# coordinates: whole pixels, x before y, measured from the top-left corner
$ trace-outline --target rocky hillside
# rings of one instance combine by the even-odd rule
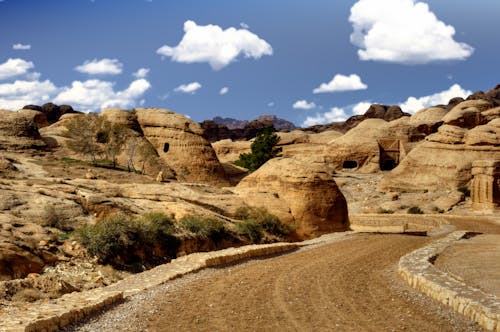
[[[283,119],[278,118],[274,115],[261,115],[258,119],[251,121],[228,118],[215,117],[213,120],[206,120],[201,123],[202,128],[205,130],[205,136],[210,142],[214,142],[225,139],[238,140],[249,140],[255,137],[258,132],[267,127],[273,127],[278,131],[282,131],[286,132],[296,129],[296,126],[292,123]]]

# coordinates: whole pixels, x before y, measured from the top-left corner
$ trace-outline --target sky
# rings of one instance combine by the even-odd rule
[[[82,112],[97,112],[106,107],[129,109],[140,107],[167,108],[200,121],[218,116],[252,120],[263,114],[273,114],[302,126],[342,121],[354,114],[363,114],[372,103],[399,105],[407,112],[414,113],[422,108],[443,103],[456,96],[464,97],[477,90],[487,90],[500,83],[498,61],[500,39],[495,37],[500,28],[500,1],[496,0],[357,0],[241,0],[0,0],[0,109],[17,110],[28,104],[68,104]]]

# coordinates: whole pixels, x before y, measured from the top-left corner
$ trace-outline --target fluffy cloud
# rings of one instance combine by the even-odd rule
[[[366,112],[373,103],[372,103],[364,101],[362,102],[360,102],[353,107],[352,110],[353,114],[356,115],[362,115],[366,113]]]
[[[184,63],[196,63],[207,62],[215,70],[219,70],[228,65],[233,61],[241,54],[246,58],[251,58],[258,59],[265,55],[272,55],[273,51],[271,46],[267,42],[251,32],[245,29],[237,29],[233,27],[223,30],[220,26],[214,25],[199,26],[193,21],[189,20],[184,23],[184,29],[185,33],[180,43],[174,47],[164,45],[157,50],[158,55],[169,57],[174,61]]]
[[[27,44],[16,43],[18,44],[14,44],[12,47],[13,50],[29,50],[31,49],[31,45]]]
[[[249,29],[250,27],[249,25],[244,22],[241,22],[240,25],[241,28],[245,29]]]
[[[12,78],[18,76],[30,74],[30,70],[34,68],[34,63],[18,58],[14,59],[10,58],[5,62],[0,65],[0,80]],[[35,76],[34,79],[38,79]],[[31,73],[32,75],[35,73]]]
[[[84,62],[85,63],[74,68],[76,69],[74,70],[84,73],[92,75],[102,75],[106,74],[115,75],[122,73],[123,64],[116,59],[112,59],[104,58],[99,60],[95,59],[91,61],[88,60]]]
[[[146,78],[150,71],[150,69],[148,68],[141,68],[136,71],[136,72],[132,74],[133,76],[139,79],[140,78]]]
[[[295,109],[299,109],[308,110],[312,109],[316,107],[316,104],[313,102],[308,102],[305,100],[299,100],[294,103],[292,107]]]
[[[453,38],[455,31],[454,27],[439,20],[426,3],[410,0],[360,0],[352,6],[349,20],[353,26],[353,32],[350,37],[351,43],[359,47],[358,55],[361,60],[383,61],[407,64],[425,64],[433,61],[452,60],[464,60],[472,54],[474,49],[465,43],[458,43]]]
[[[50,101],[52,95],[57,92],[57,88],[53,83],[48,80],[42,81],[34,81],[16,80],[15,82],[11,83],[0,84],[0,108],[4,109],[17,110],[28,104],[41,104]]]
[[[428,96],[418,97],[420,98],[413,97],[409,97],[405,102],[399,105],[404,112],[414,113],[424,108],[436,105],[443,104],[448,104],[449,100],[455,97],[460,97],[464,98],[472,94],[472,91],[466,90],[462,88],[459,84],[453,84],[448,90],[442,91]]]
[[[198,82],[194,82],[187,84],[183,84],[174,89],[174,91],[179,92],[185,93],[189,93],[194,94],[197,90],[201,88],[203,86]]]
[[[307,117],[306,120],[302,123],[302,127],[307,127],[315,125],[324,124],[335,122],[344,121],[348,118],[343,108],[332,107],[329,111],[321,114],[317,112],[315,116]]]
[[[356,74],[352,74],[348,76],[338,74],[333,77],[331,81],[327,83],[322,83],[319,87],[314,89],[313,92],[314,94],[323,93],[329,93],[343,91],[363,90],[367,89],[367,85],[362,82],[360,77]]]
[[[147,80],[143,79],[139,79],[132,82],[126,90],[114,92],[114,82],[103,81],[94,79],[82,82],[78,81],[74,81],[71,86],[65,88],[58,94],[54,100],[55,104],[69,104],[75,107],[75,109],[86,112],[97,111],[109,107],[130,108],[137,104],[139,100],[143,95],[151,86]]]
[[[220,95],[224,95],[228,93],[229,92],[229,88],[227,87],[223,87],[219,92]]]

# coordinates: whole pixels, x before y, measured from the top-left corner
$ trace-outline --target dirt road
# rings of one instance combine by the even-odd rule
[[[315,247],[302,249],[294,253],[262,260],[255,260],[229,267],[205,270],[140,294],[100,316],[92,319],[75,330],[79,331],[94,331],[98,330],[115,331],[483,331],[477,325],[408,287],[397,275],[396,266],[401,256],[426,244],[431,238],[399,235],[376,235],[358,234],[344,240]],[[498,231],[498,226],[488,226],[482,230]]]

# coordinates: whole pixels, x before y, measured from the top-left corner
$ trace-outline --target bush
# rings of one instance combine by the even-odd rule
[[[280,139],[278,135],[274,132],[274,127],[268,127],[258,133],[254,141],[251,145],[251,153],[246,153],[240,154],[239,159],[234,163],[237,165],[246,168],[250,171],[254,171],[264,164],[267,161],[272,158],[279,156],[282,148],[274,148]]]
[[[410,214],[424,214],[424,212],[417,206],[413,206],[409,208],[408,207],[407,213]]]
[[[271,234],[279,236],[285,236],[289,234],[293,231],[293,227],[290,225],[281,222],[278,217],[268,212],[265,208],[261,208],[251,207],[246,206],[238,208],[235,214],[236,218],[247,221],[253,221],[263,228],[262,229]]]
[[[248,238],[254,243],[259,243],[263,237],[261,225],[259,225],[256,221],[252,220],[243,220],[243,221],[237,224],[236,225],[236,230],[239,235],[244,236]]]
[[[198,216],[187,216],[182,218],[180,222],[180,227],[185,230],[189,232],[200,236],[205,238],[209,238],[216,242],[222,239],[228,232],[224,226],[224,223],[221,221],[213,219],[208,219],[204,217]]]
[[[39,222],[41,226],[50,227],[56,228],[65,231],[69,231],[73,230],[73,226],[69,225],[68,219],[63,210],[57,208],[53,205],[46,205],[44,209],[40,216],[40,222]]]
[[[75,234],[78,241],[86,247],[89,254],[98,258],[101,263],[136,271],[165,261],[174,256],[179,243],[178,239],[172,234],[174,230],[172,219],[162,214],[152,213],[140,218],[136,218],[123,214],[117,214],[101,220],[94,225],[86,225],[78,229]]]

